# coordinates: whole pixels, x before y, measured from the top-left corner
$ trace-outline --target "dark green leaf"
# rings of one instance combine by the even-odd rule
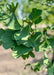
[[[26,69],[26,67],[32,65],[29,63],[25,65],[24,69]]]
[[[41,37],[41,33],[39,32],[34,33],[36,34],[30,35],[32,36],[28,38],[28,40],[24,45],[28,47],[34,47],[34,48],[38,46],[39,46],[40,41]]]
[[[42,20],[42,18],[40,16],[39,18],[35,20],[35,24],[37,24],[41,22]]]
[[[48,38],[49,44],[54,50],[54,38],[50,38],[49,40]]]
[[[0,41],[0,45],[2,45],[2,41]]]
[[[33,8],[31,14],[29,15],[29,19],[33,20],[31,21],[36,21],[38,18],[38,16],[39,18],[42,12],[42,10],[39,10],[35,8]],[[38,22],[37,21],[37,23],[38,23]]]
[[[2,35],[1,39],[3,43],[3,47],[6,49],[10,48],[14,46],[14,41],[12,39],[13,34],[14,36],[14,31],[8,29],[6,31],[5,29],[5,33]]]
[[[15,40],[19,40],[24,38],[25,40],[27,35],[28,37],[29,31],[29,26],[27,26],[24,28],[22,29],[24,30],[16,32],[14,36]],[[27,30],[27,28],[28,28],[28,29]]]
[[[4,34],[5,30],[1,29],[0,30],[0,40],[2,36]]]
[[[34,58],[35,56],[36,55],[32,52],[30,52],[29,55]]]
[[[27,53],[33,50],[33,48],[29,47],[31,48],[25,47],[27,46],[19,45],[21,46],[16,46],[14,49],[13,53],[11,54],[16,58],[17,58],[25,54],[26,53]]]

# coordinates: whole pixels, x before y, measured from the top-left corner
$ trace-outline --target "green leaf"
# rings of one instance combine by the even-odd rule
[[[29,19],[33,21],[35,21],[39,18],[37,17],[41,17],[40,16],[42,12],[43,11],[35,8],[33,8],[31,14],[29,15]],[[38,22],[37,21],[37,23],[38,23]]]
[[[16,40],[16,43],[19,45],[23,44],[24,46],[26,42],[27,44],[28,40],[28,38],[31,36],[27,35],[29,36],[24,37],[19,40]]]
[[[29,47],[31,48],[25,47],[27,46],[19,45],[21,46],[16,46],[13,50],[13,51],[12,55],[16,58],[17,58],[25,54],[26,53],[27,53],[33,50],[33,48]]]
[[[36,33],[32,35],[28,38],[28,42],[24,44],[26,45],[24,46],[30,46],[35,48],[35,47],[39,45],[41,37],[41,32],[36,32]]]
[[[49,64],[49,60],[47,56],[47,53],[45,51],[44,56],[44,60],[43,61],[44,65],[48,65]]]
[[[32,35],[26,39],[25,40],[23,39],[24,40],[21,39],[17,41],[16,41],[18,45],[22,44],[26,46],[27,47],[31,47],[35,48],[36,51],[39,51],[39,48],[41,37],[42,36],[40,32],[36,32],[36,33]]]
[[[51,29],[54,30],[54,24],[52,24]]]
[[[54,75],[54,63],[48,70],[48,75]]]
[[[39,48],[39,52],[46,51],[44,50],[49,49],[50,46],[48,45],[49,43],[45,41],[44,41],[40,43]]]
[[[10,17],[6,20],[6,25],[9,29],[16,30],[20,30],[20,26],[21,27],[17,20],[17,19],[14,13],[11,13]]]
[[[12,39],[13,34],[14,36],[14,31],[8,29],[6,31],[5,29],[5,33],[2,35],[1,39],[3,43],[3,47],[6,49],[10,48],[14,46],[14,41]]]
[[[41,64],[38,62],[34,64],[33,72],[34,70],[34,72],[39,71],[42,69],[42,64]]]
[[[54,50],[54,38],[50,38],[49,40],[48,38],[49,44]]]
[[[22,55],[22,57],[25,61],[26,58],[29,58],[29,53],[24,53],[26,54]]]
[[[0,30],[0,40],[2,36],[4,34],[5,30],[1,29]]]
[[[35,24],[37,24],[41,22],[42,20],[42,18],[40,16],[39,18],[35,20]]]
[[[32,1],[34,0],[29,0],[29,2]]]
[[[15,8],[13,1],[11,4],[12,8]]]
[[[33,59],[35,56],[36,55],[32,52],[30,52],[29,54]]]
[[[29,63],[25,65],[24,69],[28,68],[26,67],[32,65]]]
[[[19,3],[17,1],[15,8],[16,9]]]
[[[25,40],[29,33],[29,26],[26,26],[26,27],[21,30],[23,31],[19,31],[14,34],[14,36],[15,40],[19,40],[24,38]]]
[[[2,41],[0,41],[0,45],[2,45]]]

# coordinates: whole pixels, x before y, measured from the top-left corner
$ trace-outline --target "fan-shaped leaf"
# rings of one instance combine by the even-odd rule
[[[33,48],[29,47],[31,48],[25,47],[27,46],[19,45],[21,46],[16,46],[14,49],[13,53],[11,54],[16,58],[22,56],[24,54],[29,52],[33,50]]]
[[[14,36],[14,31],[8,29],[6,31],[5,29],[5,33],[2,35],[1,39],[3,43],[3,47],[6,49],[10,48],[14,46],[14,41],[12,39],[13,34]]]

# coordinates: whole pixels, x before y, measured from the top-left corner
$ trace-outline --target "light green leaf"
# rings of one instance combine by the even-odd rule
[[[10,17],[8,18],[6,22],[6,27],[7,25],[9,29],[18,30],[20,30],[20,26],[21,27],[17,20],[17,19],[14,13],[11,13]]]
[[[44,56],[44,60],[43,61],[44,65],[48,65],[49,64],[49,60],[47,56],[47,53],[45,51]]]

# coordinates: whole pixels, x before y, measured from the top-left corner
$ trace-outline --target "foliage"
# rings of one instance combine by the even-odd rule
[[[54,63],[48,70],[48,74],[51,75],[53,75],[54,73]]]
[[[35,50],[37,52],[43,52],[44,50],[44,56],[42,60],[41,58],[41,61],[36,63],[32,66],[31,64],[28,64],[24,67],[26,68],[27,66],[31,66],[31,70],[35,71],[33,72],[39,71],[41,70],[43,66],[41,65],[43,64],[47,66],[49,75],[50,75],[52,71],[49,71],[54,69],[54,65],[53,65],[54,63],[53,63],[49,60],[47,55],[47,51],[49,51],[53,52],[54,46],[54,35],[50,36],[47,32],[47,30],[53,30],[54,32],[54,21],[51,21],[51,27],[49,24],[48,26],[49,22],[47,22],[51,20],[49,20],[49,16],[53,16],[54,14],[53,7],[54,9],[52,1],[54,0],[43,0],[43,1],[43,3],[41,3],[42,0],[38,0],[40,1],[38,2],[34,0],[29,0],[28,3],[29,4],[31,4],[28,6],[32,6],[32,8],[28,7],[32,10],[30,11],[28,8],[29,12],[27,13],[26,11],[27,9],[22,11],[24,12],[22,13],[28,14],[26,18],[27,19],[23,19],[22,26],[17,19],[16,14],[16,12],[15,14],[17,8],[19,4],[20,3],[16,3],[16,5],[14,5],[13,1],[11,4],[7,3],[6,6],[6,11],[4,11],[3,7],[1,4],[2,11],[1,9],[0,16],[0,21],[4,23],[3,24],[8,28],[4,29],[0,28],[0,45],[4,45],[2,46],[6,49],[12,48],[10,49],[14,52],[11,54],[15,57],[13,58],[17,58],[21,56],[24,60],[30,56],[33,58],[35,57],[35,53],[34,55],[33,50]],[[44,27],[41,31],[38,27],[37,29],[38,24],[41,24],[39,23],[44,22],[44,20],[45,20],[47,24],[45,28]],[[41,5],[39,6],[43,6],[41,8],[37,7],[35,7],[37,6],[33,4],[37,3]],[[34,30],[32,27],[34,24]],[[44,14],[45,12],[46,14],[46,15]],[[49,5],[50,2],[50,7]],[[51,67],[50,65],[51,63]],[[53,18],[54,20],[54,17]],[[27,24],[24,24],[25,23]]]

